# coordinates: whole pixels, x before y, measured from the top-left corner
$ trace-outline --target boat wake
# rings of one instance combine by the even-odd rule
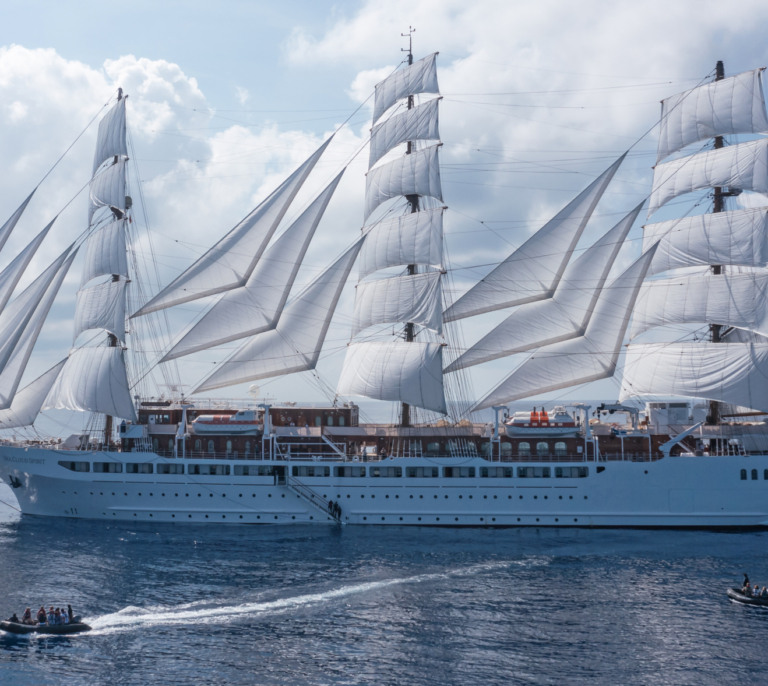
[[[461,569],[349,585],[334,589],[272,600],[247,602],[235,605],[210,605],[210,600],[176,606],[145,608],[130,606],[117,612],[88,620],[93,630],[90,634],[108,634],[158,626],[209,624],[225,625],[235,623],[246,618],[250,621],[256,619],[327,604],[342,599],[401,585],[416,584],[478,574],[515,565],[537,564],[537,561],[526,561],[504,562],[476,565]]]

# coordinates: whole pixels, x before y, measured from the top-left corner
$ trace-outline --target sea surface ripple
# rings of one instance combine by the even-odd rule
[[[4,618],[29,606],[70,604],[94,627],[92,633],[70,637],[16,637],[0,633],[0,683],[15,684],[367,684],[718,684],[765,684],[768,612],[729,603],[724,591],[747,571],[755,582],[768,585],[767,533],[523,529],[485,530],[372,527],[168,525],[23,518],[0,504],[0,613]],[[0,488],[0,500],[12,501],[9,488]]]

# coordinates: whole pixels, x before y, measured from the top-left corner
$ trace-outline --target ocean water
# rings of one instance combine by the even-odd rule
[[[22,517],[0,504],[0,613],[4,618],[29,606],[70,604],[95,628],[91,633],[70,637],[18,637],[0,634],[0,684],[289,684],[632,684],[766,684],[768,611],[735,605],[726,600],[725,588],[739,583],[745,570],[755,582],[768,584],[767,533],[739,533],[525,529],[485,530],[356,527],[140,525]],[[9,488],[1,486],[0,500],[13,503]]]

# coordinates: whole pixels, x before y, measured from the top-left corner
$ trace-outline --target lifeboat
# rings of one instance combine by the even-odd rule
[[[263,433],[263,425],[254,410],[242,410],[233,415],[206,415],[198,417],[191,423],[195,435],[231,435],[246,434],[251,435]]]
[[[10,633],[21,635],[36,633],[42,634],[61,635],[80,633],[92,630],[90,626],[80,621],[67,624],[52,625],[44,624],[25,624],[6,621],[0,621],[0,630]]]
[[[516,412],[505,424],[507,436],[550,436],[554,437],[571,436],[576,436],[579,430],[573,418],[568,414],[563,406],[557,406],[548,412],[543,409],[539,412],[535,410],[528,412]]]
[[[762,607],[768,607],[768,597],[759,596],[761,597],[748,596],[742,593],[741,589],[733,588],[728,588],[727,593],[730,600],[737,603],[746,605]]]

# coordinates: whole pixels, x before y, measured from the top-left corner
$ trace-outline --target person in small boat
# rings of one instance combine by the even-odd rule
[[[752,597],[752,591],[751,586],[747,585],[746,585],[742,591],[743,595],[747,596],[748,597]]]
[[[47,623],[47,617],[44,606],[40,606],[42,607],[38,610],[36,618],[38,623],[39,624],[43,625]]]
[[[47,616],[47,622],[50,626],[55,624],[55,611],[53,606],[50,606]]]
[[[55,611],[55,624],[58,625],[62,624],[62,618],[60,608],[56,608]]]
[[[67,612],[69,617],[69,622],[74,622],[74,614],[71,605],[68,604],[67,608]]]
[[[22,618],[22,623],[25,624],[34,624],[34,622],[32,618],[31,608],[28,607],[24,612]]]
[[[66,609],[66,608],[61,607],[61,612],[62,624],[69,624],[70,619]]]
[[[753,590],[753,597],[760,597],[760,589],[758,585],[756,583]]]
[[[744,582],[743,580],[742,590],[748,587],[751,587],[750,582],[748,575],[744,572]]]
[[[21,622],[17,616],[15,612],[10,619],[6,620],[12,623],[20,624]]]

